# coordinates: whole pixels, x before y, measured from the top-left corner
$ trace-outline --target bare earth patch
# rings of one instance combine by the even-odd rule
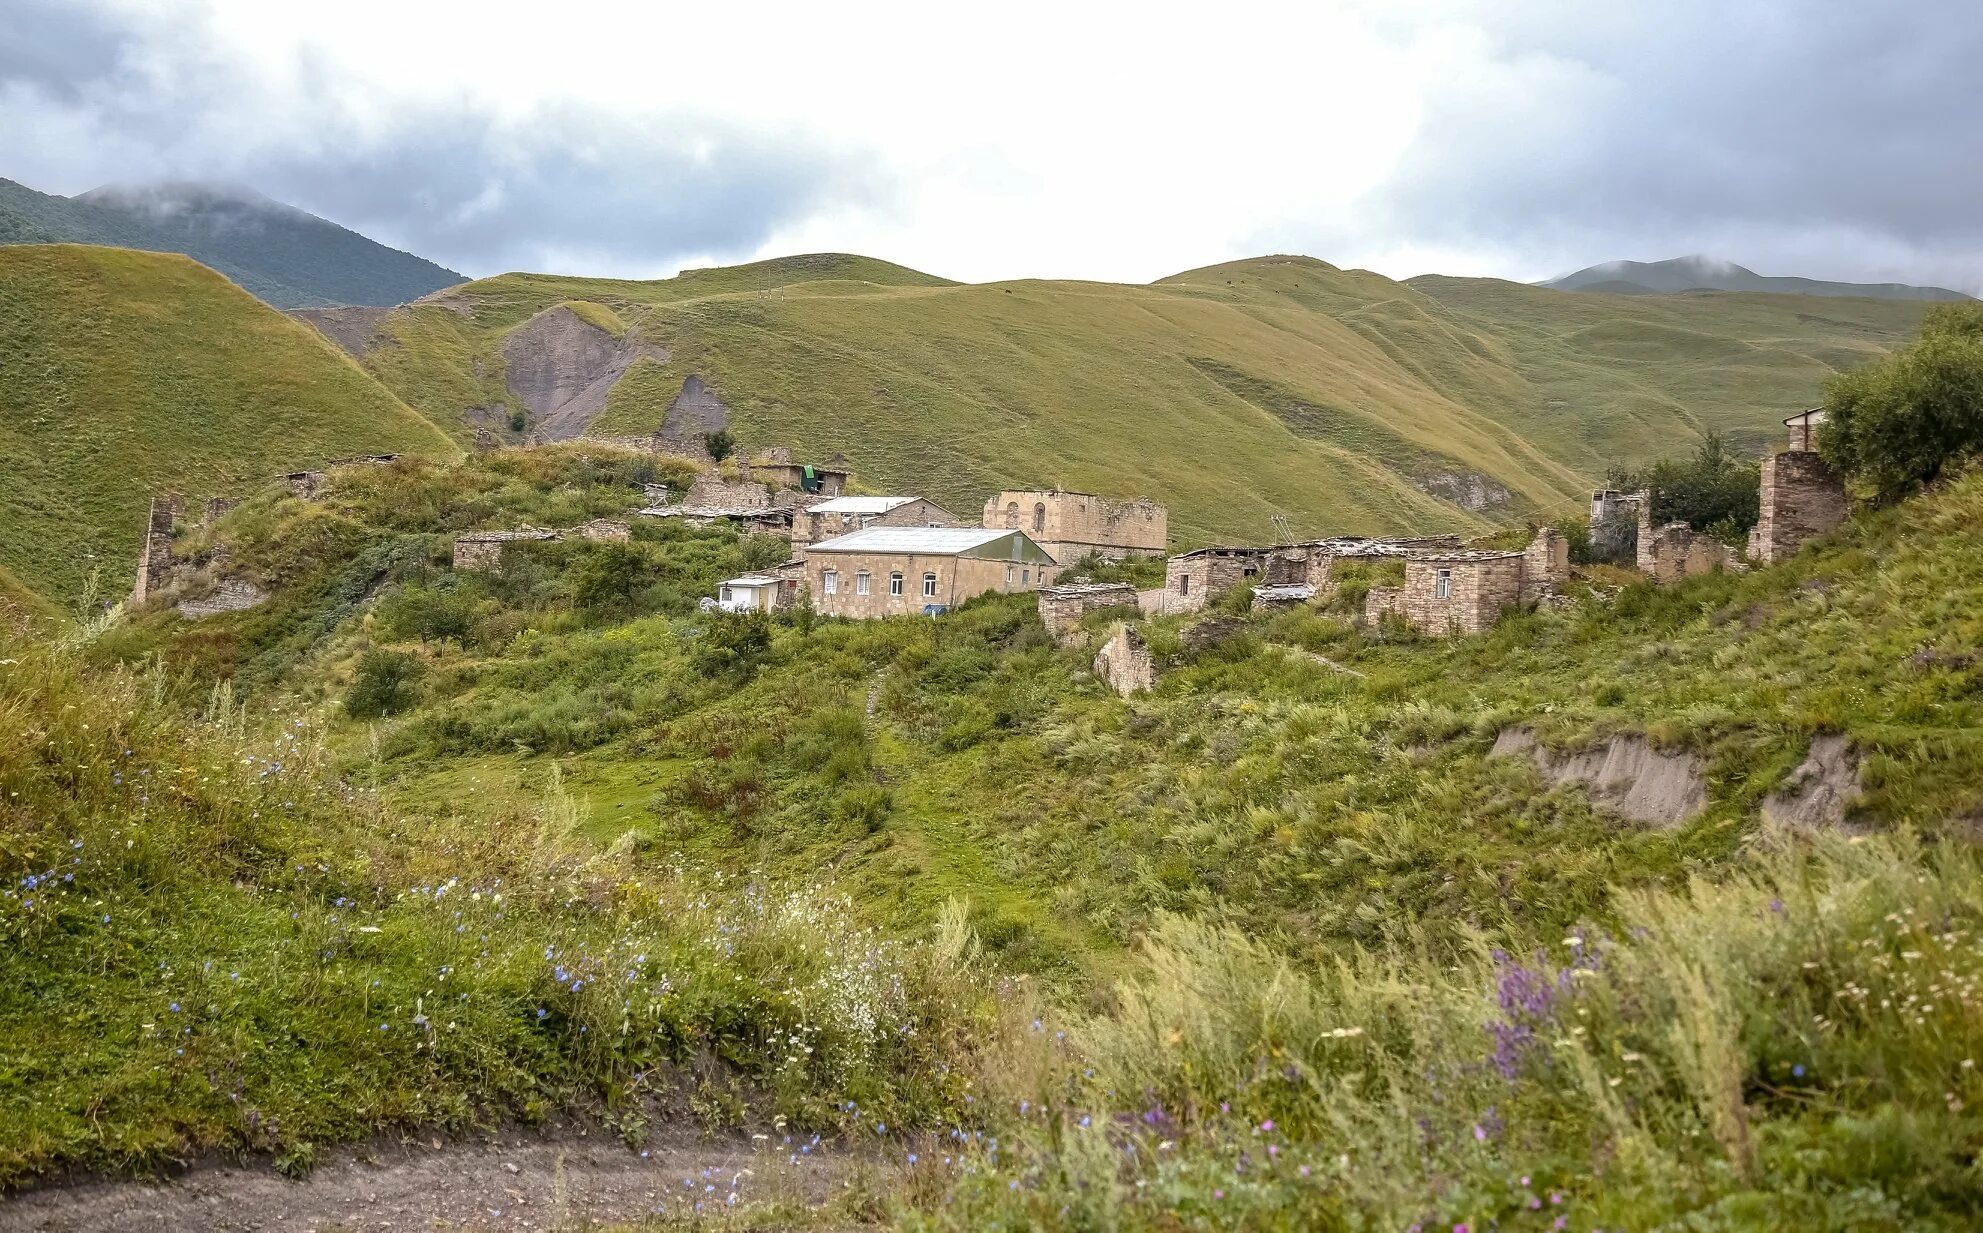
[[[246,1233],[379,1233],[389,1230],[568,1230],[666,1217],[689,1220],[698,1215],[770,1202],[816,1206],[840,1183],[848,1160],[825,1157],[817,1147],[793,1164],[783,1142],[728,1136],[707,1141],[692,1131],[657,1137],[639,1152],[599,1128],[567,1124],[541,1133],[511,1130],[473,1141],[382,1142],[331,1152],[300,1181],[281,1176],[268,1163],[204,1163],[163,1182],[85,1181],[51,1186],[0,1198],[0,1233],[125,1233],[206,1230]]]

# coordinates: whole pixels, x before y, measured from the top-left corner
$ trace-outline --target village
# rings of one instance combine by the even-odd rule
[[[1087,614],[1107,609],[1123,614],[1096,655],[1096,673],[1125,695],[1155,684],[1154,665],[1130,619],[1198,613],[1236,586],[1249,586],[1254,611],[1331,602],[1347,566],[1379,567],[1356,616],[1366,628],[1393,623],[1433,638],[1482,634],[1507,611],[1559,602],[1572,571],[1569,537],[1549,526],[1536,527],[1521,548],[1470,546],[1459,535],[1339,536],[1249,546],[1211,545],[1171,554],[1167,507],[1144,497],[1121,499],[1054,488],[1000,490],[986,498],[975,525],[922,496],[856,494],[851,465],[843,455],[808,464],[773,446],[725,466],[698,452],[696,479],[678,499],[664,485],[649,485],[632,518],[680,521],[695,527],[722,525],[788,540],[789,558],[773,568],[728,578],[701,603],[707,611],[775,613],[807,604],[817,615],[851,619],[942,615],[963,602],[988,594],[1033,593],[1046,631],[1065,644],[1079,643]],[[1681,522],[1654,525],[1652,493],[1597,490],[1590,497],[1586,531],[1593,556],[1628,564],[1656,584],[1780,561],[1845,520],[1845,487],[1814,450],[1821,409],[1786,418],[1787,447],[1762,461],[1759,517],[1743,554]],[[454,535],[450,562],[457,572],[500,571],[508,552],[561,538],[624,543],[632,537],[631,521],[602,517],[564,530],[526,527]],[[195,563],[175,554],[174,539],[183,501],[167,493],[152,501],[132,602],[172,589]],[[222,569],[202,594],[176,597],[178,612],[190,620],[253,607],[269,598],[259,587]],[[1163,585],[1148,590],[1071,573],[1080,563],[1166,557]],[[325,481],[321,471],[279,477],[301,499],[314,499]],[[234,502],[217,497],[204,508],[203,526],[224,515]],[[349,462],[388,465],[394,456],[378,454]],[[642,447],[677,453],[658,437]]]

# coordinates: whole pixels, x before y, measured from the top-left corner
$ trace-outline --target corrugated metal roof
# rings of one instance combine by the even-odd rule
[[[720,585],[736,587],[754,587],[758,588],[778,585],[780,580],[774,577],[751,574],[726,580]]]
[[[808,548],[808,554],[826,552],[907,553],[934,555],[959,555],[1014,536],[1025,539],[1023,533],[1004,529],[964,528],[892,527],[881,526],[868,528],[818,542]]]
[[[913,502],[919,498],[907,496],[841,496],[807,507],[808,513],[832,513],[862,515],[873,515],[886,513]]]

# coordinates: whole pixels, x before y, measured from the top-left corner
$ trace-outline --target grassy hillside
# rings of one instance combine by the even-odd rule
[[[99,660],[164,660],[189,675],[147,696],[208,706],[209,678],[304,708],[286,722],[323,726],[304,774],[337,769],[362,806],[323,841],[362,871],[291,884],[287,827],[228,834],[227,855],[268,866],[228,894],[334,911],[346,885],[393,939],[337,977],[385,979],[397,1015],[436,939],[421,898],[391,891],[435,876],[378,853],[431,851],[452,873],[526,866],[516,819],[555,808],[616,878],[680,867],[787,885],[830,873],[856,921],[908,936],[943,921],[943,955],[982,951],[1007,974],[1000,1018],[961,1001],[915,1021],[949,1029],[943,1051],[885,1058],[855,1081],[890,1109],[858,1132],[924,1164],[887,1189],[891,1223],[930,1228],[1175,1227],[1485,1227],[1662,1227],[1973,1228],[1983,1040],[1983,873],[1968,840],[1983,805],[1983,540],[1983,472],[1854,523],[1786,565],[1659,589],[1600,572],[1577,583],[1568,607],[1506,618],[1488,636],[1448,642],[1353,630],[1341,606],[1143,626],[1167,672],[1155,692],[1124,701],[1087,673],[1103,618],[1080,647],[1056,647],[1024,596],[969,603],[941,620],[763,620],[698,613],[694,596],[780,545],[644,521],[631,543],[524,546],[498,575],[449,570],[445,529],[621,509],[639,500],[643,456],[578,446],[341,472],[317,502],[268,491],[216,528],[240,568],[279,591],[267,607],[192,624],[151,610],[96,645]],[[443,1090],[490,1101],[570,1097],[572,1028],[610,1026],[644,980],[604,965],[573,1000],[524,963],[533,930],[584,930],[552,910],[584,901],[569,890],[532,903],[476,969],[466,1036],[431,1062]],[[1632,735],[1698,761],[1705,807],[1680,823],[1630,822],[1491,746],[1515,726],[1564,751]],[[356,1135],[376,1116],[441,1117],[396,1082],[399,1019],[375,1047],[335,1036],[360,1113],[328,1120],[285,1061],[246,1080],[320,1136]],[[1863,790],[1841,833],[1771,830],[1757,816],[1820,735],[1845,738]],[[69,1136],[18,1165],[103,1155],[102,1134],[76,1111],[106,1059],[68,1059],[28,1033],[25,1005],[12,1028],[61,1093],[0,1120],[0,1143],[53,1126]],[[297,943],[266,947],[249,988],[175,977],[203,999],[198,1036],[235,1008],[342,1034],[355,1022],[281,998],[330,923],[313,916]],[[15,960],[20,988],[94,965],[137,906],[146,935],[188,937],[132,879],[108,925],[43,931]],[[176,1101],[197,1099],[203,1138],[258,1146],[256,1124],[189,1088],[121,1094],[112,1126],[156,1152]],[[89,775],[20,764],[51,817],[66,783],[102,784],[104,749],[73,729],[86,711],[49,735]],[[723,993],[706,1011],[755,1074],[750,1019],[792,1010]],[[663,1047],[644,1025],[575,1072],[618,1075]],[[830,1078],[807,1069],[776,1100],[832,1123]],[[74,688],[35,684],[22,713],[60,715]],[[226,819],[274,800],[217,778]],[[529,1037],[491,1006],[530,1013],[572,1017]],[[497,1082],[465,1087],[458,1059],[481,1048]],[[334,802],[283,791],[316,825]],[[488,835],[482,845],[417,842],[420,835]],[[956,996],[948,977],[912,997]]]
[[[249,191],[194,184],[171,184],[101,189],[72,199],[42,193],[0,178],[0,244],[85,243],[187,255],[224,274],[252,294],[279,308],[399,304],[464,280],[459,274],[419,257],[387,247],[340,226]]]
[[[1676,299],[1575,295],[1482,280],[1425,279],[1406,284],[1304,258],[1265,258],[1189,272],[1148,286],[1036,281],[965,287],[858,257],[800,257],[643,283],[512,274],[468,284],[389,316],[365,366],[447,432],[468,434],[467,408],[518,409],[504,386],[502,343],[511,329],[557,303],[594,302],[669,356],[637,361],[614,390],[594,434],[649,433],[690,373],[702,377],[732,410],[736,435],[746,444],[788,443],[807,453],[847,452],[869,486],[924,493],[971,517],[992,488],[1038,484],[1156,497],[1170,503],[1179,542],[1271,538],[1277,513],[1301,533],[1476,529],[1530,515],[1574,517],[1588,483],[1611,463],[1641,460],[1680,447],[1707,426],[1759,447],[1777,418],[1816,399],[1824,376],[1900,341],[1919,321],[1920,305],[1864,301],[1745,296]],[[1507,488],[1506,503],[1468,510],[1437,494],[1464,490],[1475,475]]]
[[[62,245],[0,247],[0,475],[0,565],[44,596],[75,601],[97,573],[99,597],[118,598],[131,584],[150,496],[175,489],[192,500],[258,485],[274,474],[360,453],[405,451],[450,456],[456,447],[316,332],[279,314],[189,258],[117,249]]]

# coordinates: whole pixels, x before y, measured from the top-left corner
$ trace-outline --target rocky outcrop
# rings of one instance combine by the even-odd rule
[[[1476,512],[1502,508],[1511,502],[1511,494],[1505,486],[1487,476],[1459,469],[1425,471],[1413,477],[1412,483],[1423,492],[1456,505],[1465,510]]]
[[[568,307],[560,305],[541,312],[513,331],[504,343],[505,381],[509,392],[529,410],[535,438],[548,441],[576,438],[604,409],[612,387],[635,360],[645,356],[666,361],[666,350],[643,342],[631,330],[621,339],[580,317]]]
[[[1843,828],[1847,813],[1862,791],[1860,757],[1842,734],[1823,734],[1813,737],[1805,760],[1793,771],[1789,779],[1765,799],[1762,808],[1763,820],[1771,826],[1807,829]]]
[[[1555,785],[1575,782],[1585,787],[1595,807],[1631,821],[1670,825],[1685,822],[1699,815],[1706,806],[1705,766],[1698,754],[1670,753],[1654,749],[1641,734],[1620,734],[1600,745],[1576,752],[1558,753],[1543,746],[1529,729],[1517,727],[1500,731],[1488,757],[1528,757],[1544,779]]]
[[[268,600],[270,594],[254,583],[242,578],[224,578],[217,581],[207,594],[182,600],[175,606],[182,619],[199,620],[225,613],[243,611],[260,605]]]
[[[313,326],[354,357],[362,358],[378,338],[380,324],[394,309],[386,307],[339,307],[335,308],[291,310],[290,315]]]

